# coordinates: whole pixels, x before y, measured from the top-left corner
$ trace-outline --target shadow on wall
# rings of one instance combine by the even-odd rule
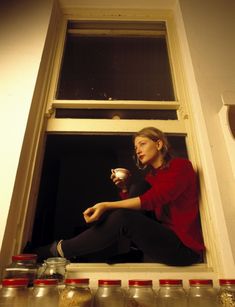
[[[235,140],[235,105],[231,106],[230,106],[228,110],[228,121],[232,136],[233,136],[234,140]]]

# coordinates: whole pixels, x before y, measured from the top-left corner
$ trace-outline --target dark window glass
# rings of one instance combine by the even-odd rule
[[[133,156],[134,149],[132,135],[128,134],[48,134],[46,138],[45,150],[38,196],[37,201],[32,236],[32,246],[38,246],[48,244],[54,241],[71,238],[81,233],[90,227],[85,222],[83,215],[83,211],[88,207],[103,201],[114,201],[120,199],[118,190],[110,179],[111,169],[117,167],[126,167],[131,171],[134,182],[145,176],[145,171],[141,171],[136,168]],[[168,139],[174,150],[173,155],[187,158],[187,152],[185,139],[185,135],[168,135]],[[116,258],[117,261],[124,260],[120,262],[153,262],[149,259],[140,259],[136,253],[130,253]],[[91,255],[84,259],[79,259],[83,262],[107,262],[106,254],[107,248],[99,257]],[[107,249],[113,248],[112,246]]]
[[[121,135],[117,134],[89,134],[71,135],[49,134],[47,137],[41,178],[33,231],[32,241],[35,246],[47,244],[55,240],[70,238],[86,229],[86,224],[84,220],[82,212],[88,207],[102,201],[119,199],[118,191],[110,179],[111,169],[117,167],[127,167],[132,173],[133,177],[141,175],[142,171],[138,171],[132,158],[134,150],[132,139],[132,135],[126,134]],[[176,156],[187,157],[186,145],[184,136],[169,135],[169,141],[173,148]]]
[[[133,36],[127,37],[83,36],[68,33],[66,41],[56,98],[61,99],[78,100],[82,99],[89,100],[135,100],[158,101],[171,101],[175,99],[174,95],[170,68],[167,49],[166,40],[164,36],[157,37],[141,37]]]

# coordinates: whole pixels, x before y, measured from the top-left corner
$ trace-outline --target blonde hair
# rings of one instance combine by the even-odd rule
[[[133,143],[137,137],[146,137],[152,140],[153,141],[161,140],[163,142],[163,146],[161,150],[165,163],[171,159],[170,145],[166,136],[162,131],[154,127],[146,127],[142,129],[134,134],[133,139]],[[138,167],[141,168],[139,162],[137,158],[136,157]]]

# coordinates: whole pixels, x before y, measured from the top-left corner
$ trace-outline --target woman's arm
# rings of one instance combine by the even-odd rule
[[[140,210],[141,206],[140,198],[138,197],[133,197],[135,198],[131,198],[112,202],[104,202],[98,203],[92,207],[90,207],[83,212],[84,218],[87,223],[90,223],[98,220],[105,211],[114,209],[123,208],[135,210]]]

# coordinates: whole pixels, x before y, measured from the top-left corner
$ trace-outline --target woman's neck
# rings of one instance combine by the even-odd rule
[[[152,166],[154,169],[158,169],[162,167],[165,163],[165,160],[163,156],[160,156],[159,158],[155,160],[152,164]]]

